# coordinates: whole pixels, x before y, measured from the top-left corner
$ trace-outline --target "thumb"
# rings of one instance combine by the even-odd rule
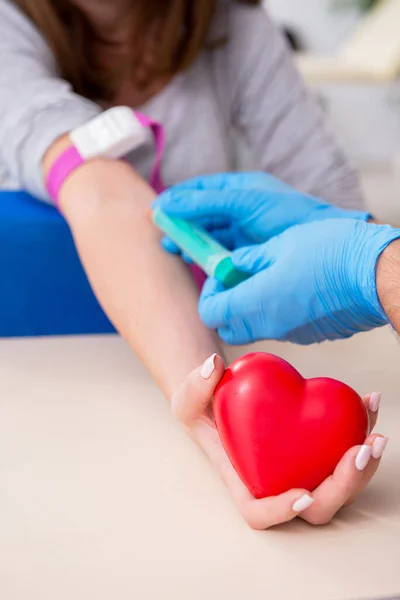
[[[247,273],[254,274],[271,266],[275,261],[274,240],[271,240],[264,244],[255,245],[241,248],[232,253],[232,262],[238,269]]]
[[[215,389],[223,375],[225,370],[224,362],[220,356],[213,354],[201,366],[190,373],[177,391],[172,397],[171,404],[172,411],[175,417],[184,425],[188,427],[205,413],[212,400]]]

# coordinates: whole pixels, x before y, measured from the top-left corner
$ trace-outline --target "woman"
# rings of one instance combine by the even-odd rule
[[[363,207],[356,179],[324,125],[318,109],[307,94],[293,66],[283,39],[260,7],[254,1],[166,0],[83,0],[0,0],[0,161],[21,186],[45,202],[50,200],[45,184],[60,157],[73,146],[69,133],[110,106],[127,105],[164,124],[167,142],[162,171],[167,186],[194,175],[228,170],[231,162],[230,135],[232,126],[243,132],[261,169],[272,172],[299,188],[356,210]],[[190,410],[193,390],[181,383],[206,357],[221,352],[216,336],[203,325],[197,315],[197,290],[190,274],[176,258],[164,255],[159,246],[159,237],[148,219],[148,208],[156,195],[146,182],[154,160],[154,146],[145,144],[130,156],[130,164],[123,160],[95,158],[79,166],[61,184],[56,200],[70,227],[87,276],[106,314],[144,363],[168,399],[184,396]],[[371,477],[378,463],[364,447],[353,451],[365,453],[360,465],[366,469],[365,456],[371,459],[369,469],[360,476],[353,457],[345,459],[340,487],[351,481],[353,494]],[[306,492],[295,490],[277,504],[283,514],[289,501],[293,516],[305,510],[304,499],[296,511],[291,508]],[[340,494],[334,497],[326,489],[317,506],[337,510],[344,501]],[[199,442],[212,455],[216,445],[206,432]],[[239,505],[246,519],[254,524],[247,506]],[[313,513],[305,512],[303,516],[313,522]]]

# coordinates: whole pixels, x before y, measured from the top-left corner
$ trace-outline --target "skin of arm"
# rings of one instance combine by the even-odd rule
[[[378,295],[382,306],[388,318],[399,335],[400,333],[400,240],[396,240],[387,247],[382,254],[377,265],[376,278]]]
[[[60,208],[71,229],[79,255],[94,291],[106,314],[139,357],[166,396],[170,398],[188,374],[214,352],[221,352],[216,336],[201,323],[197,309],[198,291],[189,271],[179,258],[168,256],[160,247],[159,234],[150,219],[149,206],[156,196],[153,191],[128,164],[117,160],[95,159],[80,167],[65,181],[60,194]],[[64,136],[55,142],[46,153],[43,163],[44,176],[55,159],[69,144],[68,137]]]

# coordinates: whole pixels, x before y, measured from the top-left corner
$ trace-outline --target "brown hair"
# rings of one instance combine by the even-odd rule
[[[212,21],[216,12],[219,0],[132,0],[132,22],[129,52],[114,54],[119,58],[109,65],[99,62],[98,51],[100,45],[105,45],[118,51],[121,46],[111,39],[106,39],[99,34],[84,12],[71,0],[14,0],[42,33],[53,52],[59,66],[61,76],[70,82],[76,92],[91,99],[100,100],[111,100],[117,91],[124,75],[129,69],[133,74],[138,86],[144,86],[158,77],[171,77],[191,65],[205,45]],[[243,3],[257,5],[261,0],[237,0]]]

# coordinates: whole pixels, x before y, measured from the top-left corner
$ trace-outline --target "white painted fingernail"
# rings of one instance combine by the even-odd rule
[[[373,458],[377,459],[381,458],[384,452],[388,442],[388,438],[384,437],[377,437],[373,443],[372,448],[372,454]]]
[[[215,369],[215,359],[217,355],[215,353],[209,357],[204,363],[202,366],[200,373],[202,378],[207,379],[209,379],[213,373]]]
[[[312,505],[314,501],[314,498],[307,494],[305,494],[302,496],[293,504],[292,509],[294,512],[299,513],[303,511]]]
[[[369,404],[369,408],[371,412],[377,412],[379,408],[382,396],[382,392],[373,392],[370,397]]]
[[[355,465],[357,469],[357,470],[362,471],[366,468],[369,462],[372,455],[372,450],[371,446],[367,445],[363,445],[360,449],[355,460]]]

